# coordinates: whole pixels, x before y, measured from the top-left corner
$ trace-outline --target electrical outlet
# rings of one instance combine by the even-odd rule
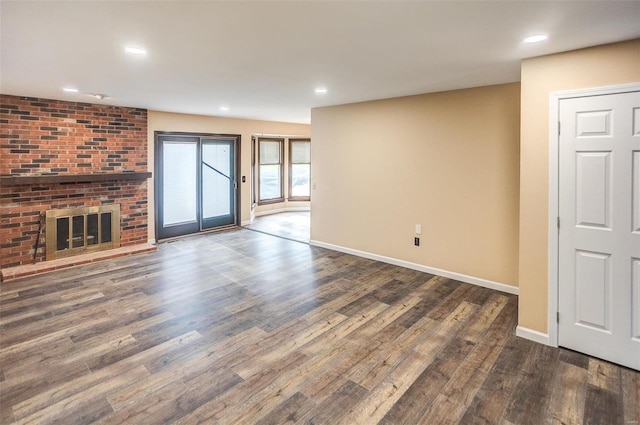
[[[420,244],[420,239],[419,237],[415,237],[414,240],[414,244],[415,246],[419,246]]]

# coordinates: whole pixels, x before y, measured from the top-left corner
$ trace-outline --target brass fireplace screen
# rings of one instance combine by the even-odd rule
[[[120,247],[120,205],[115,203],[110,205],[71,208],[46,211],[46,260],[67,257],[80,254]]]

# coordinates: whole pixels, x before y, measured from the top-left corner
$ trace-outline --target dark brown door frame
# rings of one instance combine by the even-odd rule
[[[163,195],[161,184],[162,178],[161,155],[159,155],[160,145],[160,137],[167,136],[179,137],[210,138],[224,138],[235,139],[235,202],[235,225],[239,226],[241,222],[241,187],[242,187],[240,175],[241,171],[241,134],[203,133],[180,132],[164,131],[154,131],[154,182],[155,236],[156,240],[159,240],[160,214],[160,208]],[[200,221],[201,210],[201,206],[198,205],[198,218]],[[197,230],[192,233],[197,233],[202,232],[202,230]],[[200,180],[197,185],[201,185]]]

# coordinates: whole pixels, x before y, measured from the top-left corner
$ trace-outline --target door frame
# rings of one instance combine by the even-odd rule
[[[154,131],[154,142],[153,146],[154,152],[154,206],[155,212],[154,216],[155,224],[155,240],[159,242],[159,214],[160,202],[162,199],[162,191],[160,187],[160,155],[158,155],[159,139],[162,136],[187,137],[210,138],[221,138],[234,139],[235,160],[234,164],[235,168],[235,185],[236,189],[235,196],[235,212],[234,225],[239,226],[241,221],[241,189],[242,185],[238,182],[241,170],[241,134],[211,133],[171,131]],[[190,234],[194,234],[215,231],[219,228],[212,228],[210,229],[200,230]],[[202,183],[198,180],[198,187]],[[199,208],[197,213],[200,214]],[[200,163],[196,166],[200,167]]]
[[[559,309],[559,230],[558,226],[559,214],[559,123],[560,101],[566,99],[625,93],[640,90],[640,83],[625,84],[554,92],[550,93],[549,116],[549,200],[548,223],[548,310],[547,345],[559,347],[559,326],[557,320]]]

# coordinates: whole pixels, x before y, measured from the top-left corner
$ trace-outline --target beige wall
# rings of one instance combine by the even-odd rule
[[[520,292],[519,303],[519,325],[547,334],[548,274],[548,239],[549,157],[549,98],[550,92],[621,84],[640,81],[640,40],[631,41],[542,57],[523,60],[521,72],[521,131],[520,216],[519,279]]]
[[[520,84],[509,84],[322,108],[312,109],[312,181],[317,187],[312,191],[311,236],[314,240],[515,286],[518,278],[519,126]],[[415,224],[422,224],[421,247],[413,246]]]
[[[241,134],[241,169],[238,176],[246,176],[246,183],[239,183],[241,190],[241,222],[248,222],[251,217],[250,180],[251,154],[251,134],[268,134],[310,136],[310,125],[239,119],[149,111],[148,118],[149,170],[154,172],[154,131],[192,132],[232,134]],[[154,182],[150,180],[149,185],[149,239],[155,239]]]

